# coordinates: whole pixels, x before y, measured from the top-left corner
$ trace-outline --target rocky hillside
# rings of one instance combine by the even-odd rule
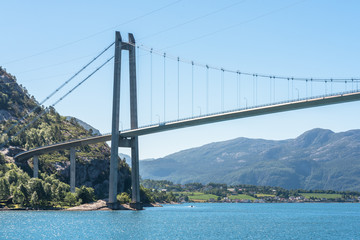
[[[101,135],[100,131],[92,126],[81,120],[74,117],[67,116],[66,119],[67,120],[69,121],[73,119],[73,121],[75,121],[81,126],[92,134],[92,135],[97,136]]]
[[[247,184],[277,186],[289,189],[317,189],[350,190],[360,191],[360,130],[354,130],[338,133],[323,129],[313,129],[294,139],[279,141],[256,139],[240,138],[223,142],[213,143],[200,147],[179,152],[160,159],[156,159],[152,161],[141,161],[140,172],[143,179],[164,179],[179,183],[198,182],[205,183],[214,182],[232,184]]]
[[[48,112],[32,124],[24,131],[15,138],[11,139],[6,145],[2,152],[7,156],[7,161],[13,161],[11,157],[23,150],[74,139],[78,139],[90,136],[94,134],[94,129],[86,128],[87,124],[81,121],[81,125],[75,118],[67,118],[58,114],[54,108],[50,108]],[[15,77],[7,73],[4,69],[0,68],[0,144],[6,143],[6,140],[15,135],[22,128],[30,122],[44,110],[37,102],[34,97],[30,96],[25,88],[18,85]],[[77,163],[76,168],[77,173],[76,184],[77,187],[84,185],[88,187],[93,187],[96,195],[100,198],[107,198],[110,154],[110,147],[105,143],[100,143],[76,148]],[[69,184],[69,149],[40,156],[39,159],[39,171],[48,175],[54,174],[60,180]],[[119,180],[118,185],[119,191],[129,191],[131,183],[130,170],[129,166],[124,161],[119,159]],[[28,160],[23,162],[17,162],[15,163],[32,177],[32,160]],[[26,119],[17,126],[18,121],[38,105],[38,108]]]
[[[16,78],[10,74],[6,72],[3,68],[0,67],[0,122],[5,121],[11,119],[19,119],[25,114],[35,107],[37,103],[34,97],[29,95],[26,89],[20,85],[16,84]]]

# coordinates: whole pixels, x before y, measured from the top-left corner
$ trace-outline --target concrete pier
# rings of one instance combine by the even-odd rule
[[[131,129],[138,129],[137,101],[137,93],[136,70],[136,57],[135,40],[133,34],[129,33],[128,35],[129,41],[129,67],[130,89],[130,111]],[[138,136],[132,138],[131,154],[132,162],[132,167],[131,165],[132,170],[131,175],[132,173],[132,207],[138,210],[142,210],[142,205],[140,199],[140,191],[139,168],[139,157],[138,140]]]
[[[70,149],[70,191],[73,193],[75,193],[75,188],[76,170],[76,160],[75,162],[76,157],[75,148],[73,147],[71,148]]]
[[[120,32],[116,32],[115,41],[115,46],[114,69],[114,77],[113,98],[112,121],[111,153],[110,165],[109,188],[109,204],[113,204],[116,203],[117,189],[117,182],[118,178],[117,174],[118,168],[118,158],[119,136],[119,125],[120,103],[120,87],[121,65],[121,50],[122,46],[121,45],[122,41],[121,37]]]
[[[132,166],[131,164],[132,169],[131,173],[132,185],[132,203],[136,203],[134,208],[138,210],[142,209],[140,198],[140,191],[139,172],[139,160],[138,141],[138,137],[134,137],[132,140],[131,154],[132,162]]]
[[[33,178],[38,178],[39,165],[38,161],[38,157],[39,156],[35,155],[33,157]]]

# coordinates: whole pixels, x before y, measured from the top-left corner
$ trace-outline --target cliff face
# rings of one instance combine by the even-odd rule
[[[110,163],[108,159],[104,160],[94,159],[95,160],[76,162],[76,188],[84,185],[88,187],[93,187],[96,194],[98,198],[108,198],[109,182],[109,165]],[[129,168],[124,161],[119,159],[118,181],[117,185],[119,193],[126,191],[131,188],[131,173]],[[59,179],[64,182],[70,184],[70,161],[64,161],[53,164],[54,169]]]
[[[109,184],[110,148],[104,144],[101,150],[106,152],[103,157],[94,159],[90,156],[81,156],[83,153],[78,150],[79,156],[76,157],[76,175],[75,186],[78,187],[84,186],[94,188],[94,192],[97,197],[102,199],[108,197]],[[65,158],[59,153],[54,153],[40,156],[39,160],[39,172],[49,174],[47,175],[55,174],[59,180],[70,185],[70,160],[63,160],[57,161],[57,159],[67,159],[69,154],[64,153]],[[119,159],[118,176],[118,184],[117,182],[118,193],[123,192],[128,192],[131,188],[131,170],[125,159]],[[26,172],[31,176],[33,175],[33,164],[32,159],[21,161],[15,161],[16,165]],[[11,158],[25,149],[15,148],[12,147],[3,152],[7,156]],[[52,158],[52,162],[48,160]]]

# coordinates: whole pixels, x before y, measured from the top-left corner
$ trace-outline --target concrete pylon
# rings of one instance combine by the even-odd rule
[[[33,178],[38,178],[39,165],[38,161],[38,157],[39,156],[35,155],[33,157]]]
[[[138,129],[137,103],[137,94],[136,71],[136,55],[135,40],[133,34],[129,33],[128,35],[129,41],[129,66],[130,88],[130,111],[131,129]],[[142,205],[140,199],[140,191],[139,168],[139,155],[138,140],[138,136],[132,138],[131,151],[132,164],[131,166],[132,170],[131,175],[132,173],[132,201],[131,206],[138,210],[142,210]]]
[[[118,158],[119,136],[119,125],[120,103],[120,87],[121,65],[121,56],[122,40],[120,32],[115,32],[115,45],[114,68],[114,75],[113,98],[112,121],[112,127],[111,150],[110,168],[109,185],[109,204],[116,204],[117,186],[117,182],[118,178],[117,174],[118,168]]]
[[[135,42],[134,36],[129,33],[129,43],[122,42],[121,34],[116,31],[114,66],[114,78],[113,101],[112,124],[111,154],[110,165],[109,190],[109,205],[114,207],[116,206],[117,184],[118,155],[118,151],[120,140],[119,128],[120,100],[120,87],[121,65],[121,50],[129,50],[129,67],[130,89],[130,115],[131,129],[135,129],[138,128],[137,108],[137,97],[136,74],[136,65]],[[125,144],[127,147],[131,147],[132,159],[132,207],[138,210],[142,209],[142,205],[140,201],[139,165],[139,160],[138,137],[134,137],[130,139],[122,139],[123,143],[128,141],[130,142],[129,146]]]
[[[76,157],[75,148],[73,147],[71,148],[70,149],[70,192],[75,193],[75,188],[76,170],[76,160],[75,162]]]

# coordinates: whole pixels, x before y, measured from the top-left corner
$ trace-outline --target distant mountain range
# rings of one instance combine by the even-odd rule
[[[345,132],[337,133],[324,129],[314,129],[304,133],[295,139],[277,141],[273,140],[239,138],[227,141],[208,144],[201,147],[185,150],[167,156],[163,158],[140,162],[140,174],[143,179],[169,180],[177,183],[200,182],[205,184],[211,182],[234,184],[247,184],[277,186],[289,189],[308,189],[355,190],[360,192],[360,130],[353,130]]]

